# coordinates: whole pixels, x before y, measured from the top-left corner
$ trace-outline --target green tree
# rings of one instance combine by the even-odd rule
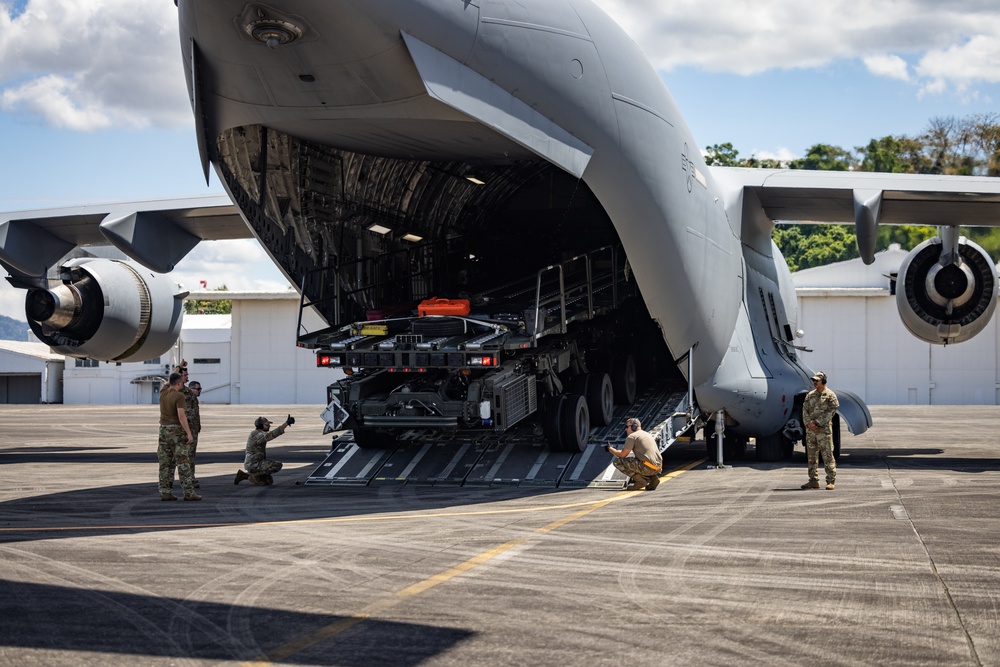
[[[790,162],[788,166],[792,169],[848,171],[853,169],[856,161],[850,152],[840,147],[823,144],[817,144],[809,148],[805,157]]]
[[[723,144],[717,144],[706,147],[705,158],[706,164],[710,166],[731,166],[729,167],[743,166],[738,159],[738,151],[733,147],[732,143],[727,142]]]
[[[228,299],[215,300],[201,299],[186,299],[184,305],[186,314],[231,314],[232,308],[232,302]],[[227,285],[221,285],[213,291],[228,291]]]
[[[848,260],[858,256],[856,237],[852,227],[841,225],[797,224],[776,226],[773,235],[774,240],[784,256],[791,272],[831,263]]]
[[[931,167],[931,162],[923,153],[923,146],[920,141],[906,137],[887,136],[880,139],[872,139],[867,146],[855,149],[861,157],[858,171],[892,173],[930,173]]]

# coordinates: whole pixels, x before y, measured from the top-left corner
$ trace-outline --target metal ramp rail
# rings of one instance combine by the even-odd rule
[[[616,406],[611,426],[592,430],[585,451],[575,453],[551,451],[542,436],[537,436],[530,427],[515,428],[505,434],[460,432],[450,437],[429,437],[414,431],[403,433],[400,446],[392,449],[361,449],[354,442],[350,431],[335,437],[330,452],[305,481],[306,485],[329,486],[367,486],[403,484],[497,487],[580,488],[623,489],[628,480],[611,465],[611,457],[602,449],[605,442],[620,444],[624,439],[624,420],[630,416],[638,417],[651,433],[658,434],[661,425],[668,422],[685,399],[685,388],[673,382],[663,382],[647,390],[630,406]]]

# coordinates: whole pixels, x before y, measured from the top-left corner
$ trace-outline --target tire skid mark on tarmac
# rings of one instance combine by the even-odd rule
[[[170,646],[178,655],[189,655],[171,630],[141,614],[136,613],[135,609],[116,600],[113,595],[96,590],[94,586],[99,585],[115,593],[125,593],[149,599],[153,605],[163,608],[164,614],[172,619],[183,616],[187,618],[190,626],[216,630],[226,641],[228,637],[219,626],[206,617],[187,607],[184,603],[163,597],[148,589],[77,566],[32,552],[0,544],[0,553],[6,554],[3,562],[5,566],[14,566],[33,574],[32,581],[47,585],[56,585],[79,590],[82,596],[91,600],[90,606],[96,610],[104,607],[110,615],[118,616],[122,623],[133,627],[153,644]],[[240,648],[233,644],[232,651],[234,655]],[[18,556],[18,561],[14,562],[13,556]],[[42,562],[46,568],[38,566]]]
[[[583,517],[614,502],[644,493],[640,491],[621,491],[604,500],[581,503],[570,503],[560,506],[549,506],[545,509],[579,509],[533,530],[525,537],[514,539],[482,552],[454,566],[404,588],[389,596],[376,600],[354,613],[319,629],[296,638],[259,656],[253,660],[241,663],[242,667],[266,667],[340,634],[346,630],[372,617],[385,612],[408,599],[418,595],[493,560],[517,550],[528,548],[537,537],[554,531],[570,522]],[[681,467],[663,477],[666,481],[702,463],[703,459]],[[470,514],[501,514],[515,511],[474,512]]]

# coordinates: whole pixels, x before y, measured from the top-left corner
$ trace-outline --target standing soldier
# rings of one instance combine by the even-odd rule
[[[198,501],[203,498],[194,491],[194,483],[190,460],[190,448],[193,438],[186,416],[184,394],[180,391],[183,381],[182,373],[173,372],[169,377],[168,386],[161,391],[159,399],[160,413],[157,455],[159,466],[159,491],[162,501],[173,501],[177,499],[172,492],[175,466],[179,474],[184,494],[184,499],[188,501]]]
[[[238,470],[233,483],[238,484],[245,479],[249,479],[252,484],[261,486],[272,485],[273,479],[272,474],[281,470],[283,466],[282,462],[266,459],[266,443],[271,440],[283,434],[286,428],[295,422],[294,416],[288,415],[286,422],[278,426],[271,432],[270,427],[272,422],[261,416],[255,420],[255,430],[249,435],[246,445],[244,466],[247,470]]]
[[[806,428],[805,444],[807,453],[809,481],[800,488],[804,489],[819,488],[818,469],[818,457],[822,456],[826,474],[826,490],[835,489],[836,465],[833,453],[833,445],[832,422],[840,403],[835,393],[827,387],[827,375],[823,372],[818,372],[811,378],[815,388],[806,395],[803,407],[803,418]]]
[[[190,448],[191,474],[194,479],[194,487],[199,489],[200,483],[196,476],[196,463],[197,449],[201,427],[199,398],[201,394],[202,387],[198,381],[192,381],[185,387],[182,390],[185,396],[185,411],[187,419],[193,438],[193,442]],[[185,379],[188,377],[186,372],[183,374]]]
[[[199,389],[198,393],[194,391],[194,386],[189,385],[189,376],[186,360],[182,360],[181,364],[175,367],[173,371],[182,374],[182,386],[180,391],[185,395],[185,411],[190,429],[194,440],[190,448],[190,456],[195,488],[199,488],[200,484],[195,475],[195,465],[196,453],[200,428],[200,415],[198,399],[200,392],[200,384],[194,383]]]

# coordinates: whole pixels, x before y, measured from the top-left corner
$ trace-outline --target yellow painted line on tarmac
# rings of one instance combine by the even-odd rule
[[[522,539],[508,542],[483,552],[459,564],[396,592],[393,596],[373,602],[359,612],[292,640],[251,661],[241,663],[241,667],[268,667],[320,642],[332,638],[379,613],[386,611],[404,600],[420,594],[438,585],[446,582],[515,548],[526,544],[527,540]],[[609,504],[645,492],[641,491],[622,491],[609,498],[591,502],[551,506],[546,509],[586,506],[579,510],[534,530],[533,533],[548,533]],[[664,481],[672,479],[702,463],[707,459],[702,459],[676,469],[660,478]],[[486,512],[431,514],[422,516],[461,516],[467,514],[487,514],[504,512]],[[542,508],[529,508],[534,511]]]
[[[251,521],[195,523],[139,524],[76,526],[24,527],[0,527],[0,533],[13,533],[130,530],[159,530],[266,525],[320,524],[380,521],[397,521],[418,519],[511,514],[538,512],[585,507],[585,514],[636,492],[625,492],[625,495],[617,495],[609,499],[533,507],[495,510],[478,510],[474,511],[418,513],[398,515],[334,517],[269,521]],[[672,471],[661,477],[661,481],[666,481],[703,463],[707,459],[700,459]]]

